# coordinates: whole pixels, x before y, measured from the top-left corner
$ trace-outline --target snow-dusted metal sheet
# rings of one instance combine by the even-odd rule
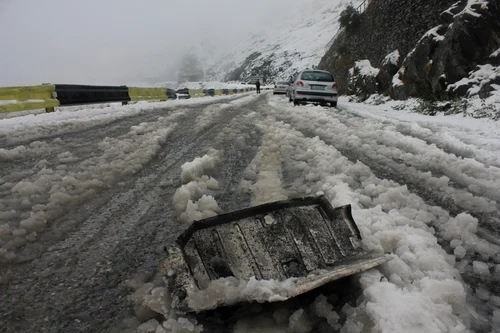
[[[169,279],[169,288],[174,295],[174,306],[187,310],[203,311],[222,305],[232,305],[233,301],[221,299],[214,303],[196,306],[189,302],[189,296],[210,287],[214,282],[226,278],[234,278],[239,281],[258,280],[289,281],[288,287],[278,292],[276,297],[270,297],[268,301],[287,299],[316,288],[331,281],[366,270],[385,262],[391,258],[384,255],[366,253],[360,248],[361,235],[352,217],[350,205],[333,208],[324,196],[318,196],[275,202],[222,215],[193,223],[177,240],[177,247],[169,250],[170,255],[161,265],[161,270]],[[253,296],[250,291],[245,297],[236,299],[239,301],[264,301]]]

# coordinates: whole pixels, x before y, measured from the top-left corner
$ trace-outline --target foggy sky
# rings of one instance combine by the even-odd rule
[[[187,49],[208,39],[213,52],[224,53],[252,31],[261,31],[270,20],[279,20],[293,4],[301,4],[303,0],[114,0],[0,0],[0,86],[26,85],[46,83],[127,84],[131,81],[139,82],[144,78],[164,75]]]

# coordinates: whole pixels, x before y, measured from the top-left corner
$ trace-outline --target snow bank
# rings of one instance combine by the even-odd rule
[[[344,109],[348,112],[362,118],[372,119],[395,125],[398,131],[407,136],[419,138],[455,154],[460,158],[461,156],[473,158],[483,163],[486,167],[491,166],[500,167],[500,123],[491,121],[487,119],[478,119],[468,118],[464,122],[464,115],[446,115],[439,113],[431,117],[413,112],[419,102],[413,99],[405,101],[392,101],[376,107],[358,103],[347,103],[345,98],[341,97],[340,103],[344,102]]]
[[[458,89],[463,86],[469,87],[467,91],[467,95],[469,96],[477,95],[483,87],[485,85],[490,83],[497,79],[500,75],[500,66],[494,66],[490,64],[486,64],[484,65],[478,65],[477,68],[469,73],[469,77],[463,78],[457,82],[452,84],[448,85],[447,90],[450,91],[454,91]],[[492,86],[495,87],[495,85]]]

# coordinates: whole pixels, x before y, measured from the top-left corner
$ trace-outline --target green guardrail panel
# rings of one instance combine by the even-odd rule
[[[0,88],[0,100],[16,100],[20,101],[33,99],[44,100],[48,100],[53,99],[53,93],[55,90],[55,85],[39,85],[37,86],[26,86],[10,87],[6,87]]]
[[[0,88],[0,113],[21,111],[24,110],[29,110],[45,108],[52,108],[60,105],[59,101],[54,98],[55,86],[53,85],[39,85],[37,86],[28,86],[8,87]]]
[[[44,109],[51,108],[59,106],[59,101],[55,100],[35,102],[25,101],[19,101],[14,104],[2,104],[2,102],[0,99],[0,113],[11,112],[21,111],[25,110]]]
[[[189,94],[192,98],[195,97],[204,97],[206,96],[203,90],[204,89],[189,89]]]
[[[147,88],[133,87],[129,87],[128,90],[130,99],[133,101],[137,101],[160,100],[167,100],[168,98],[166,92],[166,88]]]

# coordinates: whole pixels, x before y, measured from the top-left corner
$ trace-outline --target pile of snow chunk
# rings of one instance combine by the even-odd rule
[[[207,287],[201,290],[197,289],[190,292],[187,299],[189,307],[195,310],[200,309],[215,308],[221,305],[233,305],[251,299],[259,303],[268,302],[274,302],[287,299],[291,293],[295,290],[295,282],[298,278],[291,278],[283,281],[267,280],[258,280],[252,277],[248,280],[241,280],[234,277],[229,277],[211,281]]]
[[[273,333],[317,333],[336,332],[340,331],[342,327],[339,322],[340,316],[334,309],[337,296],[331,293],[328,297],[320,295],[310,302],[306,303],[292,300],[286,303],[274,304],[270,311],[260,312],[254,315],[248,315],[238,320],[235,325],[233,333],[254,333],[258,332]]]
[[[126,319],[122,324],[122,331],[141,333],[201,333],[204,327],[198,324],[197,320],[193,317],[187,315],[182,316],[171,310],[171,296],[166,290],[164,281],[158,273],[153,280],[151,274],[139,274],[135,277],[124,281],[123,285],[129,288],[134,292],[127,298],[132,302],[135,317]]]
[[[183,184],[187,183],[194,180],[199,180],[203,176],[214,172],[216,166],[220,161],[219,152],[214,150],[210,150],[207,154],[202,157],[196,157],[192,162],[188,162],[184,163],[181,167],[181,180]]]
[[[211,148],[208,153],[202,157],[196,157],[192,162],[187,162],[181,166],[181,181],[183,184],[174,194],[172,204],[180,220],[184,222],[190,222],[218,215],[221,211],[220,207],[213,196],[206,194],[210,191],[215,191],[219,189],[218,181],[208,175],[213,174],[217,165],[220,161],[220,152]]]
[[[465,293],[459,282],[451,280],[436,281],[426,278],[417,283],[421,286],[410,286],[400,287],[388,281],[375,269],[363,274],[360,280],[364,292],[362,297],[363,301],[357,307],[348,309],[346,322],[343,327],[344,332],[357,332],[361,330],[383,332],[469,332],[466,326],[456,314],[465,303]]]
[[[337,114],[335,119],[320,107],[309,107],[316,109],[312,113],[307,108],[295,109],[291,112],[278,111],[275,117],[298,124],[297,128],[303,128],[345,151],[355,152],[379,164],[389,166],[411,183],[422,184],[428,189],[445,200],[451,200],[468,211],[481,213],[496,212],[496,202],[500,201],[498,189],[499,185],[500,169],[489,167],[473,159],[464,159],[444,151],[433,144],[428,144],[423,140],[405,135],[399,132],[397,123],[392,125],[370,119],[352,119],[347,115]],[[393,195],[404,190],[403,198],[407,197],[410,201],[402,203],[403,207],[410,206],[417,211],[426,211],[433,221],[437,221],[436,225],[445,239],[450,241],[456,239],[468,243],[462,246],[472,253],[476,251],[486,257],[494,257],[500,249],[476,236],[477,222],[470,214],[464,213],[452,218],[444,209],[426,205],[423,201],[403,187],[396,192],[390,189],[392,185],[383,180],[378,185],[368,183],[366,189],[370,197],[381,196],[375,203],[381,203],[384,210],[396,209],[401,206]],[[475,195],[450,184],[450,178],[454,182],[473,189],[477,189],[481,195]],[[325,170],[330,170],[330,174],[344,172],[333,167],[342,160],[336,160]],[[436,177],[429,170],[430,168],[438,173],[451,176]],[[422,216],[409,214],[407,207],[402,213],[411,218]],[[364,172],[360,164],[358,172]],[[310,180],[310,171],[305,177]],[[464,252],[459,248],[459,253]],[[339,158],[345,158],[340,154]],[[293,152],[289,153],[299,155]]]
[[[354,207],[353,214],[363,238],[363,246],[366,250],[392,252],[396,258],[380,267],[381,272],[361,274],[364,292],[358,306],[352,310],[344,327],[347,331],[356,331],[354,327],[364,327],[397,332],[438,331],[466,331],[469,324],[469,310],[466,304],[466,290],[455,266],[455,258],[447,254],[438,243],[432,223],[446,222],[451,218],[447,212],[437,207],[428,206],[420,197],[409,192],[407,188],[392,181],[377,178],[368,167],[358,162],[353,164],[335,148],[316,137],[308,138],[285,123],[273,122],[275,133],[289,133],[275,138],[275,144],[280,147],[280,155],[286,160],[282,162],[297,171],[295,185],[301,193],[323,191],[335,206],[350,204]],[[377,141],[385,138],[375,131],[362,130],[357,133],[328,116],[324,115],[323,109],[316,107],[313,112],[306,107],[283,113],[283,108],[271,115],[276,117],[280,114],[294,120],[293,124],[302,124],[315,133],[327,128],[323,135],[333,136],[335,144],[341,146],[350,141],[354,142],[354,149],[370,150]],[[364,140],[366,147],[357,143],[359,134],[370,135],[376,136],[372,140]],[[294,162],[307,155],[307,164]],[[463,232],[469,237],[471,230],[465,228]],[[415,317],[415,308],[421,313]]]

